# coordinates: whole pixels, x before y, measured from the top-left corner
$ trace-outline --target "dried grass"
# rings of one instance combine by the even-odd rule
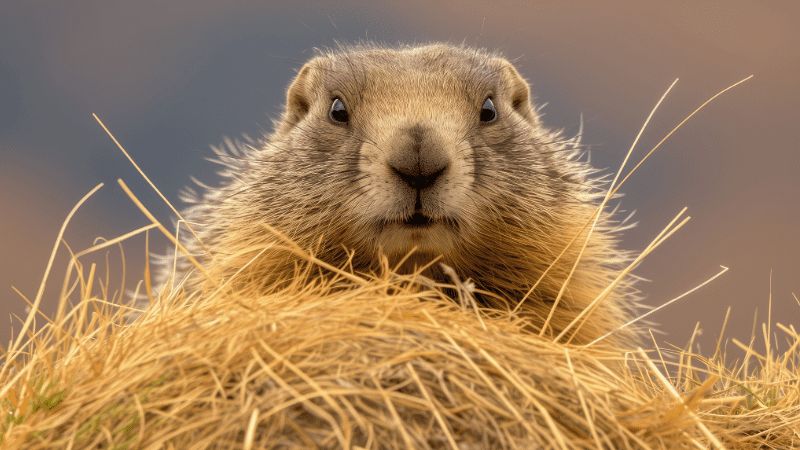
[[[757,353],[749,342],[746,359],[729,367],[719,347],[710,359],[676,348],[606,350],[551,341],[527,331],[525,320],[508,311],[479,309],[470,298],[469,284],[454,280],[462,301],[455,303],[419,274],[399,275],[386,268],[380,275],[368,276],[325,265],[287,242],[287,248],[304,257],[290,286],[267,295],[226,289],[225,280],[217,280],[215,292],[187,292],[182,289],[163,294],[132,324],[128,319],[131,308],[111,302],[108,285],[94,286],[95,266],[86,271],[79,257],[157,227],[167,230],[155,223],[73,256],[63,283],[58,313],[42,327],[36,327],[39,302],[52,265],[52,258],[36,298],[17,338],[4,353],[0,377],[0,439],[7,448],[48,449],[130,448],[153,449],[362,448],[680,449],[684,448],[787,449],[800,446],[799,336],[793,325],[776,324],[789,343],[787,351],[778,354],[770,345],[771,323],[764,326],[765,353]]]
[[[159,300],[134,323],[126,324],[124,311],[93,290],[89,275],[79,263],[62,303],[73,297],[77,303],[28,338],[2,370],[4,444],[9,448],[176,448],[633,448],[794,448],[799,441],[798,334],[793,326],[777,325],[792,343],[784,354],[747,352],[760,366],[752,373],[746,373],[747,360],[733,369],[724,367],[719,351],[711,360],[681,350],[677,377],[667,381],[655,365],[670,364],[660,356],[673,350],[610,352],[553,343],[523,330],[524,322],[507,313],[480,311],[453,303],[434,290],[421,288],[413,275],[387,275],[357,282],[341,276],[321,277],[312,263],[300,268],[296,283],[284,290],[260,297],[221,292],[198,300],[180,291]],[[692,368],[691,359],[704,369]]]

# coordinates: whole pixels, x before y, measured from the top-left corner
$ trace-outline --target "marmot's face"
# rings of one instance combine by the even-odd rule
[[[415,247],[418,254],[437,256],[469,251],[471,239],[486,239],[487,223],[515,216],[514,206],[537,202],[548,206],[557,188],[546,188],[553,175],[550,155],[536,155],[534,139],[539,122],[530,104],[527,84],[506,59],[453,47],[439,45],[403,50],[364,50],[315,58],[303,67],[289,90],[286,114],[277,132],[296,161],[293,167],[317,168],[315,178],[304,172],[301,186],[312,182],[316,204],[311,213],[324,204],[326,213],[335,213],[338,243],[357,251],[382,252],[399,259]],[[520,180],[545,187],[534,194],[520,186]]]

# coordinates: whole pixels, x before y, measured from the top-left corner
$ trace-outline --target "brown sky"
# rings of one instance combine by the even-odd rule
[[[311,48],[340,37],[350,42],[363,36],[388,42],[465,39],[492,48],[499,46],[531,82],[539,103],[546,102],[544,122],[550,126],[576,129],[582,113],[594,164],[616,170],[651,108],[676,77],[680,80],[651,122],[635,152],[635,162],[697,106],[727,86],[750,75],[755,77],[714,101],[671,137],[624,186],[623,209],[635,210],[639,225],[625,236],[624,247],[641,250],[686,205],[693,220],[643,262],[635,273],[653,281],[640,285],[652,304],[660,304],[696,286],[727,266],[730,272],[654,317],[668,335],[658,339],[684,345],[698,320],[704,333],[699,342],[704,353],[710,353],[728,305],[734,308],[726,335],[748,341],[755,308],[765,320],[772,278],[773,322],[798,325],[800,308],[791,294],[800,295],[800,145],[798,121],[800,58],[800,2],[483,2],[281,2],[92,2],[57,6],[17,2],[0,22],[0,312],[23,315],[23,302],[11,289],[11,284],[33,299],[62,221],[77,200],[101,181],[106,185],[78,213],[65,234],[73,250],[85,249],[98,234],[110,239],[147,223],[115,183],[122,177],[165,222],[171,217],[90,115],[97,112],[164,193],[174,199],[191,174],[213,184],[215,167],[203,160],[209,144],[218,144],[224,135],[257,134],[277,111],[298,61],[306,59]],[[67,260],[63,245],[45,294],[44,311],[52,312]],[[127,244],[128,281],[141,276],[141,240]],[[8,343],[11,322],[0,317],[0,342]],[[118,273],[119,251],[109,253],[113,273]],[[104,253],[95,260],[104,268]]]

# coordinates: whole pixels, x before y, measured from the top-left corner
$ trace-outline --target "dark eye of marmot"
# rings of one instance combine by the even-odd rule
[[[349,115],[343,103],[340,99],[336,98],[333,102],[329,111],[329,116],[332,121],[339,123],[347,123],[349,119]]]
[[[497,112],[491,99],[492,98],[487,98],[482,107],[480,114],[480,122],[492,122],[496,120],[497,116]]]

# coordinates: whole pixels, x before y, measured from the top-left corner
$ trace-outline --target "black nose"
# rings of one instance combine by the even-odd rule
[[[396,147],[387,161],[390,168],[403,182],[411,188],[418,191],[433,185],[446,171],[450,163],[449,159],[440,142],[426,127],[416,125],[404,130],[398,138]]]
[[[409,168],[402,167],[400,168],[392,166],[393,171],[399,177],[410,187],[415,190],[421,190],[433,185],[436,181],[446,170],[447,166],[446,165],[427,174],[422,174],[421,170],[406,170]]]

